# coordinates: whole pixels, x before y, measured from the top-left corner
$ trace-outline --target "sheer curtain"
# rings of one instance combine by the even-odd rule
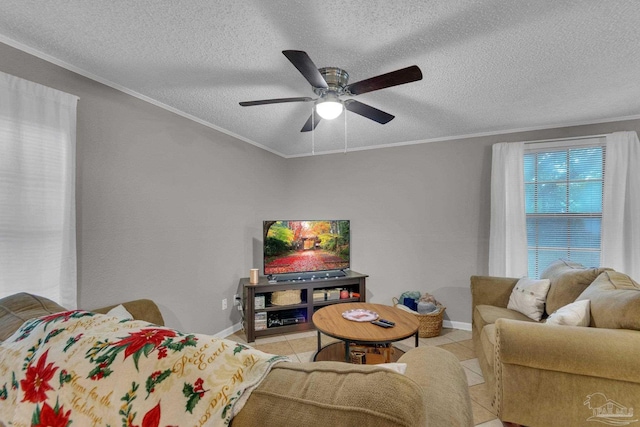
[[[68,308],[77,308],[76,276],[75,173],[76,113],[77,97],[0,72],[0,298],[18,292],[29,292],[47,297]]]
[[[498,143],[492,146],[491,195],[491,212],[489,258],[489,274],[494,276],[523,277],[527,275],[528,271],[526,224],[524,188],[524,168],[523,164],[524,148],[524,142]]]
[[[635,281],[640,281],[640,143],[636,132],[617,132],[606,136],[606,150],[603,201],[603,211],[601,243],[601,266],[613,268],[632,277]]]

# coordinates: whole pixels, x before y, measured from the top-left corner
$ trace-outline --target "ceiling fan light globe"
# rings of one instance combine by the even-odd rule
[[[343,110],[343,104],[339,101],[328,100],[316,104],[316,111],[320,117],[326,120],[332,120],[336,118],[341,114]]]

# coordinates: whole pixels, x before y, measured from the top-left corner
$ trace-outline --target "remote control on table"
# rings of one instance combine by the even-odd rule
[[[391,321],[385,319],[379,318],[380,319],[376,319],[380,322],[385,323],[392,326],[395,326],[395,323]]]
[[[390,328],[394,326],[377,320],[374,321],[371,322],[371,323],[378,326],[386,328]]]

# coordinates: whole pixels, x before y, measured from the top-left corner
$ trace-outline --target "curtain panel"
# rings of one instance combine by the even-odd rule
[[[613,268],[632,277],[635,281],[640,281],[640,142],[636,132],[617,132],[606,136],[606,148],[603,195],[600,266]],[[493,146],[491,185],[491,223],[489,251],[489,275],[520,277],[527,275],[527,262],[526,217],[524,203],[523,161],[524,143],[500,143]]]
[[[77,290],[75,192],[76,109],[78,97],[0,72],[0,297],[19,292],[30,292],[49,298],[68,308],[77,308]]]
[[[528,268],[526,222],[524,188],[524,143],[519,141],[514,143],[497,143],[492,146],[491,191],[491,212],[488,273],[493,276],[514,277],[523,277],[528,275]]]
[[[613,268],[632,277],[635,281],[640,281],[640,143],[636,132],[617,132],[606,136],[606,149],[603,198],[603,211],[601,243],[601,266]]]

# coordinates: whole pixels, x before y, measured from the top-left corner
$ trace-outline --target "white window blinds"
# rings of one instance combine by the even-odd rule
[[[592,138],[569,143],[532,144],[526,148],[524,156],[524,170],[525,202],[528,256],[528,277],[538,277],[550,263],[560,258],[572,260],[587,266],[598,266],[600,261],[603,186],[605,150],[603,138]]]

